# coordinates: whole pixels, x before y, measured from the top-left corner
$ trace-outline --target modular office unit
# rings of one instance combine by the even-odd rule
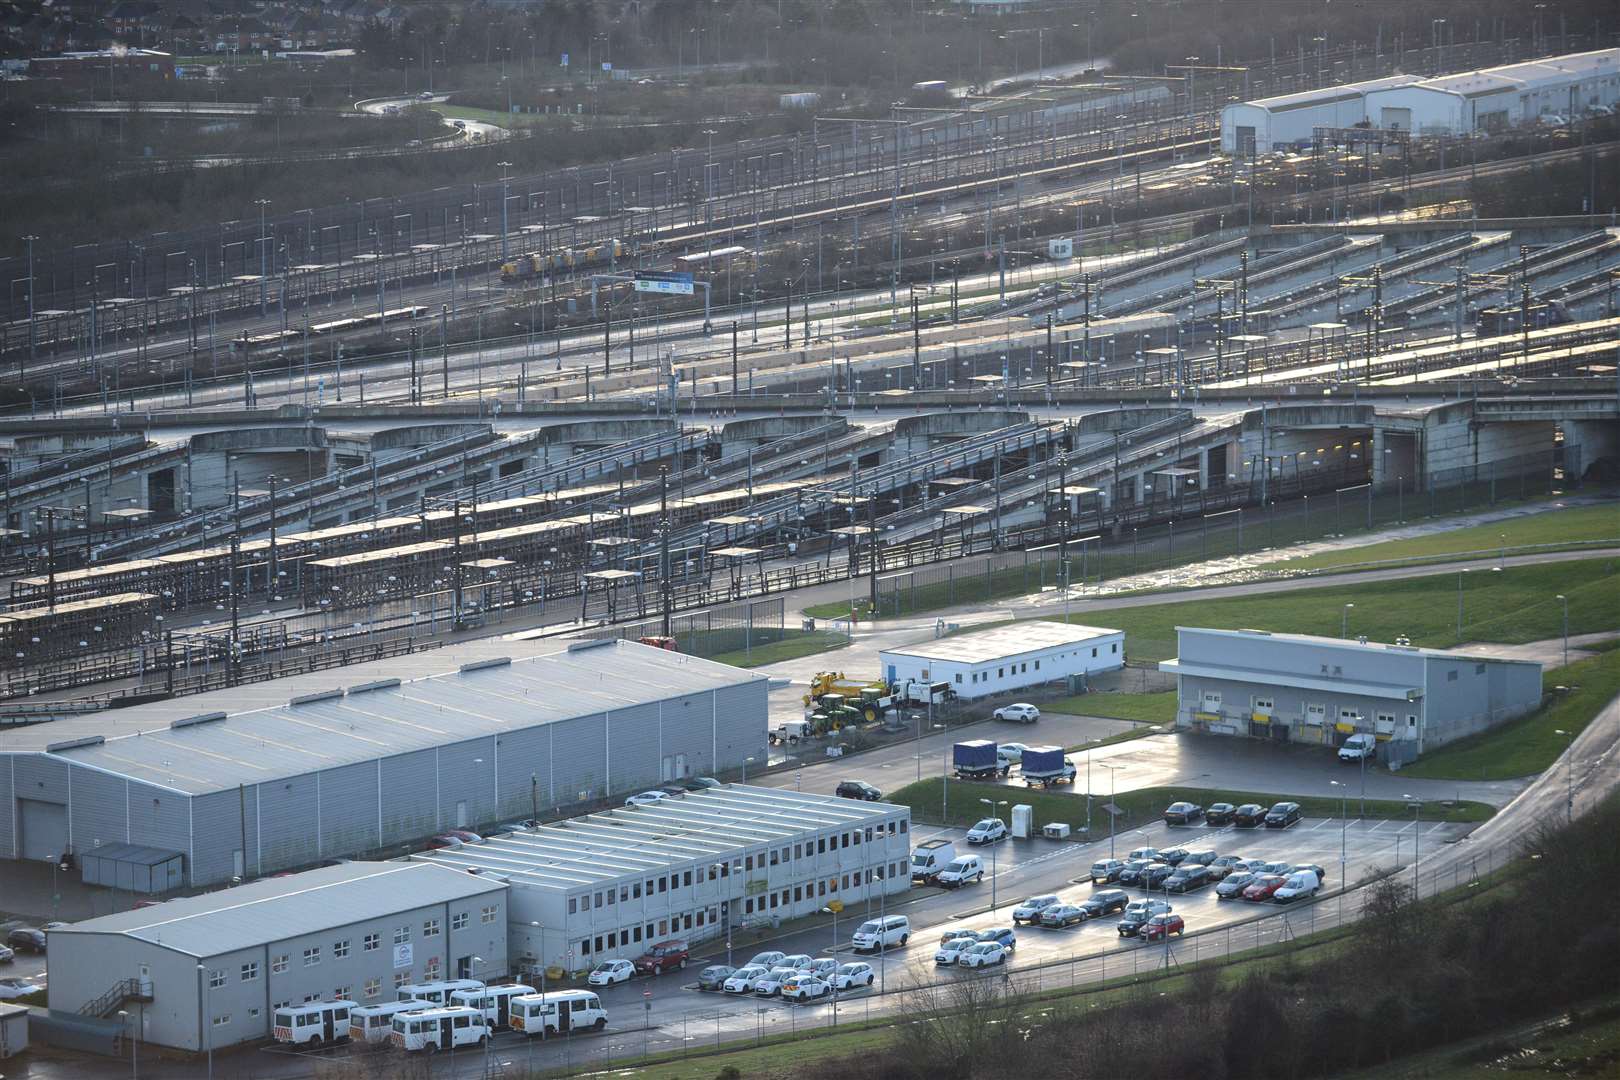
[[[766,751],[767,679],[721,664],[624,641],[580,643],[495,641],[456,647],[0,733],[0,856],[45,860],[119,843],[181,854],[190,886],[219,883],[417,842],[446,828],[479,826],[638,791],[663,780],[733,769]]]
[[[1336,746],[1355,733],[1374,733],[1382,755],[1396,764],[1415,759],[1424,750],[1469,735],[1537,708],[1541,693],[1540,663],[1354,640],[1266,632],[1178,627],[1178,657],[1159,664],[1178,679],[1177,727],[1213,733]]]
[[[723,936],[729,929],[815,914],[837,900],[852,918],[885,910],[888,899],[909,889],[909,811],[907,807],[732,784],[643,807],[628,807],[495,837],[482,844],[421,854],[414,858],[510,883],[511,946],[520,975],[544,966],[577,970],[607,959],[635,958],[663,939],[696,941]]]
[[[1042,620],[1010,624],[880,651],[880,663],[889,683],[948,682],[960,698],[977,698],[1119,669],[1125,662],[1123,631]]]
[[[127,1011],[126,1029],[147,1043],[194,1051],[268,1038],[275,1009],[312,1000],[350,999],[364,1005],[394,1000],[399,985],[455,977],[489,980],[508,973],[506,887],[500,882],[424,864],[354,862],[249,884],[93,919],[49,931],[50,1002],[55,1011],[80,1012],[91,1001],[105,1018]]]

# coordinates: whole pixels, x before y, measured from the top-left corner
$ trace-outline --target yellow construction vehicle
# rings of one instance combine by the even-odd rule
[[[887,686],[879,680],[859,681],[847,678],[842,672],[818,672],[811,680],[809,692],[804,695],[804,703],[807,707],[815,705],[824,696],[830,694],[839,694],[848,698],[859,699],[865,690],[874,689],[881,693],[887,693]]]

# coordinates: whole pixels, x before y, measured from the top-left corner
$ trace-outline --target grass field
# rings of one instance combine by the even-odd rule
[[[1584,542],[1610,540],[1620,543],[1620,505],[1608,504],[1555,509],[1529,516],[1452,530],[1410,539],[1389,541],[1269,564],[1268,568],[1295,570],[1315,570],[1375,562],[1396,562],[1404,560],[1475,553],[1486,559],[1503,547],[1575,545]]]
[[[1151,724],[1171,723],[1174,719],[1176,708],[1176,691],[1142,694],[1116,693],[1094,693],[1063,698],[1043,705],[1043,712],[1048,712],[1134,721]]]
[[[1620,1001],[1595,1002],[1579,1012],[1573,1011],[1530,1024],[1518,1031],[1473,1040],[1404,1058],[1376,1068],[1341,1074],[1340,1080],[1487,1080],[1586,1077],[1616,1076],[1620,1071]]]
[[[1569,598],[1569,633],[1578,634],[1620,629],[1620,561],[1596,559],[1496,570],[1483,568],[1400,580],[1199,601],[1195,592],[1182,601],[1136,607],[1088,610],[1070,621],[1125,630],[1128,655],[1135,661],[1168,659],[1176,654],[1176,625],[1231,629],[1248,628],[1339,637],[1346,604],[1354,604],[1348,619],[1349,633],[1385,643],[1406,634],[1416,646],[1447,648],[1465,642],[1521,643],[1558,637],[1562,629],[1561,593]],[[1463,633],[1457,634],[1459,578],[1461,582]]]
[[[887,795],[886,801],[909,806],[918,821],[966,826],[989,815],[980,798],[1030,804],[1034,815],[1033,827],[1039,829],[1051,821],[1082,826],[1087,820],[1084,765],[1080,768],[1077,793],[1015,788],[986,783],[953,780],[949,781],[947,820],[941,822],[942,781],[937,777],[909,784]],[[1093,775],[1092,832],[1106,831],[1107,815],[1100,805],[1112,800],[1123,812],[1116,821],[1120,830],[1159,820],[1169,803],[1185,800],[1204,806],[1223,801],[1239,805],[1250,802],[1267,805],[1284,800],[1299,802],[1306,817],[1339,817],[1340,799],[1186,787],[1149,787],[1109,796],[1106,775],[1100,770]],[[1423,820],[1467,823],[1484,821],[1494,814],[1494,808],[1482,803],[1465,802],[1458,804],[1425,803],[1420,811]],[[1409,818],[1413,813],[1405,800],[1366,800],[1367,818]],[[1359,799],[1349,800],[1352,814],[1360,808]],[[1200,833],[1196,828],[1185,832],[1190,840]]]
[[[1620,649],[1611,649],[1591,658],[1544,672],[1544,690],[1551,693],[1556,686],[1570,687],[1529,716],[1425,754],[1419,761],[1402,769],[1400,774],[1430,779],[1487,780],[1506,779],[1540,773],[1553,763],[1568,745],[1570,738],[1584,729],[1606,703],[1620,694]],[[1557,734],[1561,729],[1571,736]]]
[[[847,635],[825,630],[804,631],[784,631],[788,636],[779,641],[755,646],[751,649],[727,651],[713,655],[709,659],[743,668],[752,668],[846,647],[850,643]]]

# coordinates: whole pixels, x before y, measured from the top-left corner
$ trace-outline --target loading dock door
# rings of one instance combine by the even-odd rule
[[[18,803],[21,837],[21,854],[24,859],[52,861],[65,851],[68,840],[67,809],[66,805],[19,798]]]
[[[1412,124],[1412,109],[1406,108],[1382,107],[1380,113],[1381,126],[1387,129],[1410,131]]]

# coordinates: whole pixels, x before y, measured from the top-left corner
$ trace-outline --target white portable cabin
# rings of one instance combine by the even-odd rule
[[[276,1010],[274,1017],[273,1034],[274,1041],[298,1045],[333,1042],[350,1038],[350,1013],[357,1005],[351,1000],[333,1000],[307,1003]]]
[[[385,1002],[373,1005],[359,1006],[349,1011],[350,1039],[372,1043],[387,1041],[390,1036],[393,1018],[399,1014],[433,1008],[432,1003],[417,1000]]]
[[[938,639],[880,650],[879,659],[884,679],[892,685],[910,681],[947,683],[960,699],[973,699],[1122,668],[1124,661],[1124,631],[1040,620],[1008,624]]]
[[[580,1028],[599,1030],[606,1026],[607,1016],[596,993],[582,990],[566,990],[518,997],[512,1000],[510,1022],[512,1029],[531,1037],[537,1035],[564,1034]]]
[[[397,996],[400,1001],[416,1000],[443,1006],[449,1003],[451,994],[460,990],[473,990],[482,989],[485,984],[478,980],[465,979],[432,982],[420,984],[408,984],[398,988]]]
[[[450,999],[451,1004],[480,1009],[493,1028],[502,1029],[510,1026],[511,1002],[516,998],[537,993],[534,987],[522,984],[504,984],[496,986],[488,986],[481,989],[463,989],[452,992]]]
[[[406,1012],[396,1015],[393,1020],[390,1038],[392,1045],[407,1052],[447,1050],[464,1045],[476,1045],[488,1036],[490,1030],[481,1010],[456,1006]]]

